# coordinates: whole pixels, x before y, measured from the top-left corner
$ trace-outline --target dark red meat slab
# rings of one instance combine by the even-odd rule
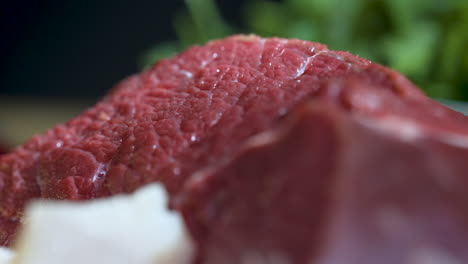
[[[259,263],[335,264],[340,263],[354,264],[371,263],[387,264],[440,263],[468,263],[468,219],[466,187],[468,183],[468,148],[467,121],[458,123],[452,119],[466,119],[460,114],[455,114],[429,101],[422,102],[398,97],[379,87],[371,87],[361,81],[333,82],[319,92],[318,96],[299,106],[281,126],[251,138],[245,143],[241,152],[218,167],[198,171],[188,182],[177,203],[200,246],[198,263]]]

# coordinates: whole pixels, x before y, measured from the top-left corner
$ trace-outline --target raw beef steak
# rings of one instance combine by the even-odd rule
[[[413,194],[427,195],[421,187],[413,191],[396,187],[426,186],[441,195],[440,207],[459,196],[446,196],[432,175],[438,175],[444,184],[452,184],[464,168],[462,163],[464,135],[468,129],[466,117],[430,100],[400,74],[345,52],[331,51],[321,44],[297,40],[265,39],[254,36],[234,36],[189,49],[173,58],[159,62],[151,68],[120,83],[99,103],[76,118],[33,138],[10,153],[0,157],[0,244],[7,245],[12,241],[27,201],[36,198],[83,200],[132,191],[145,184],[156,181],[163,182],[171,195],[171,207],[182,212],[199,249],[197,259],[198,263],[230,263],[222,260],[227,257],[234,263],[249,263],[256,259],[263,263],[310,263],[311,259],[320,256],[326,261],[334,261],[337,256],[335,250],[349,250],[349,246],[387,246],[401,238],[393,237],[380,244],[374,243],[381,235],[372,218],[365,218],[387,202],[398,208],[398,216],[406,217],[406,206],[429,205],[425,196],[413,198]],[[360,255],[366,252],[352,251],[349,261],[373,260]],[[426,214],[414,211],[409,225]],[[448,216],[459,216],[454,213],[458,203],[453,202]],[[371,232],[357,232],[367,224]],[[436,219],[426,227],[440,226]],[[407,203],[400,201],[406,197],[413,199]],[[458,159],[449,160],[456,152]],[[397,198],[391,194],[402,192]]]

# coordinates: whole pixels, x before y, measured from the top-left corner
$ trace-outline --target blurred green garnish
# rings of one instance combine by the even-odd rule
[[[260,0],[246,1],[243,7],[243,28],[234,28],[223,20],[217,8],[214,0],[185,0],[187,9],[175,15],[174,25],[179,39],[171,43],[160,44],[146,54],[141,64],[146,66],[162,58],[167,57],[193,44],[200,44],[212,39],[224,37],[231,34],[240,32],[255,33],[265,37],[274,36],[289,38],[297,38],[324,43],[332,49],[345,50],[398,70],[407,76],[434,97],[462,100],[468,100],[468,0],[292,0],[276,1]]]

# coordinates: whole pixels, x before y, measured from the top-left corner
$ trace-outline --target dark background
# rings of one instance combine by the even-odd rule
[[[176,38],[173,28],[173,16],[185,6],[183,0],[167,0],[163,1],[153,0],[126,1],[106,0],[71,0],[67,1],[51,0],[34,0],[22,1],[7,1],[1,5],[0,22],[2,29],[0,48],[2,52],[0,87],[0,97],[9,96],[83,97],[92,98],[102,95],[117,82],[130,74],[140,70],[137,64],[138,59],[145,51],[161,41],[172,40]],[[216,1],[224,17],[231,23],[238,24],[240,7],[244,1],[225,1]]]

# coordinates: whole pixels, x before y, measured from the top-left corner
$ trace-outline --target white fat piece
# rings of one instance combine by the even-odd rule
[[[13,264],[13,261],[14,255],[13,251],[7,248],[0,247],[0,264]]]
[[[24,224],[17,244],[16,255],[12,263],[17,264],[80,264],[84,263],[93,264],[109,263],[118,264],[122,263],[151,264],[191,264],[193,250],[191,241],[180,215],[167,209],[167,196],[162,186],[154,184],[143,188],[132,195],[123,195],[81,203],[60,201],[35,201],[28,207]]]

